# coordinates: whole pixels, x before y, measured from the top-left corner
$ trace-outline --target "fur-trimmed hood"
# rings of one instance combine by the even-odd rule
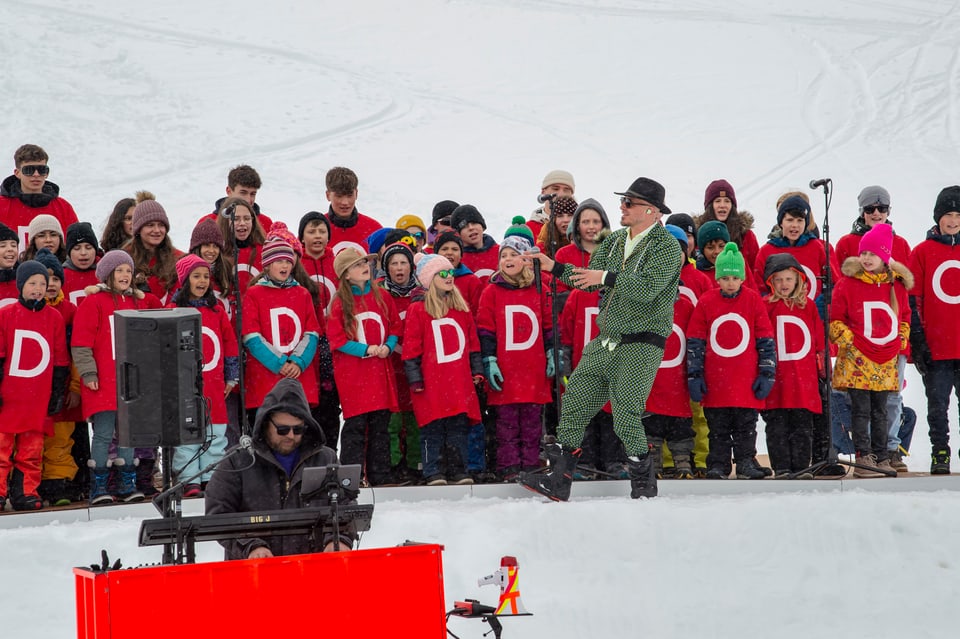
[[[724,223],[730,236],[730,240],[740,246],[742,246],[743,238],[747,231],[753,229],[755,220],[751,213],[747,211],[741,211],[733,210]],[[704,223],[718,219],[711,209],[699,215],[694,217],[695,226],[698,230]]]
[[[915,279],[913,275],[905,265],[895,260],[891,259],[888,265],[893,277],[901,281],[908,291],[912,289],[914,285]],[[841,267],[841,272],[847,276],[857,278],[864,274],[865,272],[857,256],[847,257]]]

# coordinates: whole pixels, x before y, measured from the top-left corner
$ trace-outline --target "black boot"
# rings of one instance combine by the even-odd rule
[[[631,490],[631,498],[635,499],[644,498],[652,498],[658,496],[658,489],[654,455],[649,453],[642,457],[628,456],[626,465],[630,480]]]
[[[153,478],[155,466],[155,459],[147,458],[141,458],[136,468],[136,489],[145,496],[152,496],[158,493],[153,483]]]
[[[544,445],[544,451],[549,465],[545,471],[532,473],[521,473],[517,482],[527,489],[545,496],[554,501],[565,501],[569,499],[574,472],[581,453],[580,448],[573,450],[556,443],[549,443]]]

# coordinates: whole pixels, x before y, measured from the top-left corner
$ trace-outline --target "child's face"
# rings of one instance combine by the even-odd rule
[[[78,269],[85,270],[93,266],[96,256],[95,248],[90,244],[86,242],[80,242],[71,249],[69,257],[71,261]]]
[[[461,238],[465,245],[480,248],[483,246],[483,227],[480,223],[472,222],[465,225],[461,232]]]
[[[454,277],[452,271],[442,271],[434,276],[433,285],[443,292],[451,292],[455,286]]]
[[[192,298],[202,298],[210,288],[210,272],[209,268],[197,267],[190,274],[188,278],[189,288],[190,294]]]
[[[37,250],[45,248],[55,253],[60,249],[61,243],[60,235],[54,231],[46,230],[40,232],[32,237],[32,241]]]
[[[290,276],[294,266],[293,262],[287,259],[280,259],[264,267],[264,271],[269,278],[277,282],[285,282]]]
[[[21,295],[24,300],[39,300],[44,298],[47,286],[47,278],[40,274],[34,274],[29,277],[23,286],[21,291]]]
[[[938,224],[941,234],[948,235],[954,235],[960,232],[960,212],[955,211],[951,211],[942,216]]]
[[[889,206],[881,205],[873,205],[868,207],[863,207],[862,211],[862,215],[865,225],[869,228],[873,228],[876,224],[883,223],[886,221],[889,215]]]
[[[161,245],[166,237],[167,231],[166,227],[161,221],[151,221],[142,226],[139,233],[141,239],[146,247],[151,248],[155,248]]]
[[[873,273],[878,272],[883,268],[884,264],[881,258],[877,255],[869,251],[864,251],[859,256],[859,260],[861,265],[865,271]]]
[[[786,214],[781,223],[782,234],[785,239],[794,242],[798,240],[805,230],[806,222],[804,218]]]
[[[220,249],[218,245],[214,243],[206,243],[201,245],[199,252],[199,256],[203,258],[208,264],[214,264],[220,256]]]
[[[415,240],[416,249],[415,252],[420,252],[424,246],[426,235],[424,230],[417,226],[409,226],[406,230]]]
[[[253,224],[253,215],[248,208],[237,206],[234,215],[234,228],[236,240],[243,241],[247,240],[252,232]]]
[[[48,279],[45,294],[47,299],[55,299],[59,294],[62,287],[62,282],[60,278],[53,274],[52,270],[48,268]]]
[[[771,282],[773,290],[781,297],[786,298],[791,298],[798,284],[799,278],[796,272],[792,269],[787,269],[774,274]]]
[[[410,280],[411,269],[409,261],[402,254],[394,254],[387,265],[387,273],[392,282],[396,284],[405,284]]]
[[[715,215],[717,220],[723,222],[727,220],[732,209],[732,202],[729,197],[721,196],[713,199],[713,206]]]
[[[565,235],[571,221],[573,217],[573,213],[565,213],[561,214],[557,214],[555,217],[555,225],[558,231],[561,235]]]
[[[313,257],[321,257],[326,249],[329,239],[329,235],[326,225],[322,222],[314,221],[307,224],[304,230],[303,245],[306,252]]]
[[[519,276],[523,268],[524,264],[520,254],[512,248],[506,247],[501,250],[499,262],[499,267],[502,272],[507,275],[515,278]]]
[[[741,289],[743,282],[740,278],[733,276],[723,276],[717,279],[721,291],[728,295],[732,295],[736,293]]]
[[[451,241],[442,244],[436,253],[446,258],[451,262],[455,269],[461,264],[462,252],[460,246],[455,242]]]
[[[590,209],[584,209],[580,214],[578,221],[578,231],[581,239],[589,242],[593,242],[597,241],[597,236],[603,227],[602,219],[597,211]]]
[[[16,263],[18,256],[18,242],[15,240],[4,240],[0,242],[0,268],[12,268]]]
[[[116,267],[111,275],[112,281],[112,288],[116,291],[125,291],[131,287],[133,279],[133,269],[127,264],[121,264]]]
[[[346,278],[351,284],[360,288],[371,279],[371,273],[370,262],[367,260],[361,260],[348,268],[345,274]]]
[[[702,252],[704,256],[710,264],[715,264],[717,256],[721,253],[727,242],[721,239],[716,239],[709,242],[703,247]]]
[[[123,229],[125,236],[132,237],[133,232],[132,228],[135,206],[131,206],[124,215],[123,222]]]

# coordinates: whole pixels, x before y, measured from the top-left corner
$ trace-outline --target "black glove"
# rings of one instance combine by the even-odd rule
[[[47,410],[47,415],[54,415],[60,412],[63,408],[67,387],[67,381],[69,377],[69,367],[54,367],[53,372],[52,388]]]

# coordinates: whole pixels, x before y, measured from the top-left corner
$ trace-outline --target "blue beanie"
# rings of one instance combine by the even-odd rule
[[[379,253],[379,251],[383,246],[385,242],[387,234],[395,229],[385,227],[380,229],[379,229],[366,238],[369,252],[374,254]]]
[[[49,249],[43,248],[38,251],[34,259],[42,264],[47,269],[51,271],[53,275],[60,279],[61,283],[63,283],[65,276],[63,266],[54,254],[49,251]]]
[[[678,226],[670,224],[665,224],[664,228],[679,241],[684,248],[685,249],[689,248],[687,235],[685,231]]]

